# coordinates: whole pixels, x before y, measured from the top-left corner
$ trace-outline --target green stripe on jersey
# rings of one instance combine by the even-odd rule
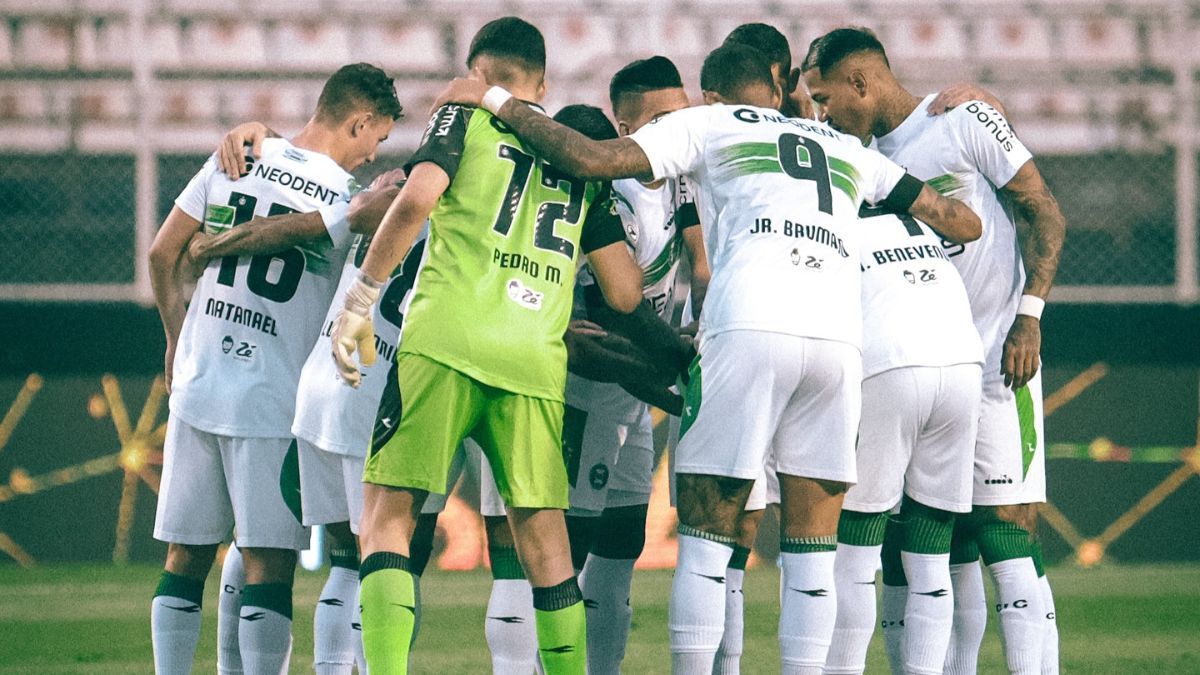
[[[926,181],[928,185],[940,194],[945,195],[950,193],[959,188],[960,184],[957,178],[951,174],[945,174]]]
[[[727,164],[750,158],[778,158],[778,147],[776,143],[758,142],[746,142],[732,145],[717,151],[717,159],[720,164]]]
[[[749,158],[729,163],[725,165],[728,173],[731,177],[738,177],[757,174],[770,173],[782,173],[783,170],[777,159],[763,158]]]
[[[680,237],[674,236],[653,261],[644,269],[643,287],[648,288],[661,281],[672,270],[679,259],[680,251]]]
[[[841,173],[830,171],[831,184],[836,188],[842,191],[850,198],[852,202],[858,203],[857,190],[857,185]]]
[[[828,164],[832,172],[843,174],[847,178],[855,185],[861,181],[861,176],[856,168],[850,163],[835,157],[830,156],[828,159]]]

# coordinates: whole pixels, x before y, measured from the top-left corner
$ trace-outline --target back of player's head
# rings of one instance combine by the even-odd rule
[[[762,85],[773,89],[775,85],[767,57],[760,50],[740,44],[727,42],[710,53],[704,60],[700,77],[702,90],[716,93],[727,99],[735,99],[740,91],[749,86]]]
[[[398,100],[393,80],[378,67],[365,63],[356,63],[341,67],[326,82],[317,102],[317,118],[332,123],[340,123],[358,112],[368,112],[395,120],[402,116],[404,110]]]
[[[748,23],[737,26],[725,39],[724,44],[740,44],[760,50],[767,58],[771,65],[779,65],[781,72],[788,73],[791,69],[792,59],[789,42],[785,36],[774,27],[763,23]]]
[[[539,30],[531,24],[517,17],[509,16],[493,20],[484,25],[475,35],[469,47],[466,63],[468,68],[473,67],[477,57],[485,55],[506,62],[530,73],[540,73],[545,70],[546,56],[544,38]]]
[[[801,69],[806,72],[815,68],[823,76],[847,58],[860,53],[873,53],[882,58],[884,64],[890,66],[884,48],[874,33],[867,28],[859,27],[847,27],[834,30],[814,40],[810,46]]]
[[[637,60],[623,67],[612,77],[609,87],[610,103],[615,111],[627,96],[669,88],[682,88],[683,84],[679,71],[673,62],[665,56],[658,55],[643,59]]]
[[[554,120],[583,134],[594,140],[600,141],[618,138],[618,134],[612,123],[600,108],[584,104],[572,104],[564,107],[554,116]]]

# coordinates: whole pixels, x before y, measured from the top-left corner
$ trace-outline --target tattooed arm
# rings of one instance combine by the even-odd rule
[[[964,203],[959,200],[942,196],[925,184],[916,199],[909,208],[909,213],[928,224],[944,238],[955,243],[965,243],[978,239],[982,233],[981,221],[975,213]]]

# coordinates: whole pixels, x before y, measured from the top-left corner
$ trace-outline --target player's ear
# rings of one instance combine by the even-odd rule
[[[717,103],[722,103],[723,99],[719,93],[713,91],[705,90],[702,93],[703,101],[705,105],[711,105]]]
[[[537,93],[539,101],[543,99],[545,95],[547,86],[547,82],[544,74],[537,88]]]
[[[361,134],[367,133],[367,129],[374,119],[374,113],[370,112],[365,112],[357,115],[352,119],[351,132],[351,136],[356,138]]]
[[[630,134],[630,126],[623,121],[618,121],[617,127],[620,136],[626,136]]]
[[[859,96],[863,97],[866,95],[868,87],[866,75],[863,70],[855,69],[849,75],[849,82]]]

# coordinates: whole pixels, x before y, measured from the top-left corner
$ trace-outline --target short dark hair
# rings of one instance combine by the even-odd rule
[[[326,81],[317,103],[317,117],[336,122],[343,121],[356,112],[366,110],[381,116],[390,116],[393,120],[403,116],[403,108],[398,100],[393,80],[381,69],[368,63],[356,63],[341,67]]]
[[[517,17],[509,16],[492,20],[479,29],[473,38],[469,48],[466,63],[469,68],[477,57],[484,54],[518,62],[527,70],[536,71],[545,69],[546,57],[544,38],[539,30],[531,24]]]
[[[596,141],[610,140],[618,138],[618,133],[612,123],[600,108],[584,104],[572,104],[564,107],[554,116],[554,120],[579,132]]]
[[[762,51],[772,65],[779,64],[784,75],[791,71],[792,58],[789,42],[785,36],[773,26],[763,23],[747,23],[737,26],[725,39],[724,44],[739,44],[751,47]]]
[[[817,69],[823,76],[849,56],[857,53],[868,52],[880,54],[886,66],[890,66],[884,48],[874,33],[865,27],[847,27],[836,29],[814,40],[811,44],[802,66],[803,71]]]
[[[682,88],[683,84],[679,71],[673,62],[665,56],[658,55],[634,61],[621,68],[611,79],[609,87],[609,96],[611,105],[616,108],[620,99],[624,96],[669,88]]]
[[[774,87],[774,81],[767,58],[760,50],[737,43],[726,43],[711,52],[704,60],[700,77],[702,90],[715,92],[727,98],[732,98],[739,90],[748,85],[759,84]]]

